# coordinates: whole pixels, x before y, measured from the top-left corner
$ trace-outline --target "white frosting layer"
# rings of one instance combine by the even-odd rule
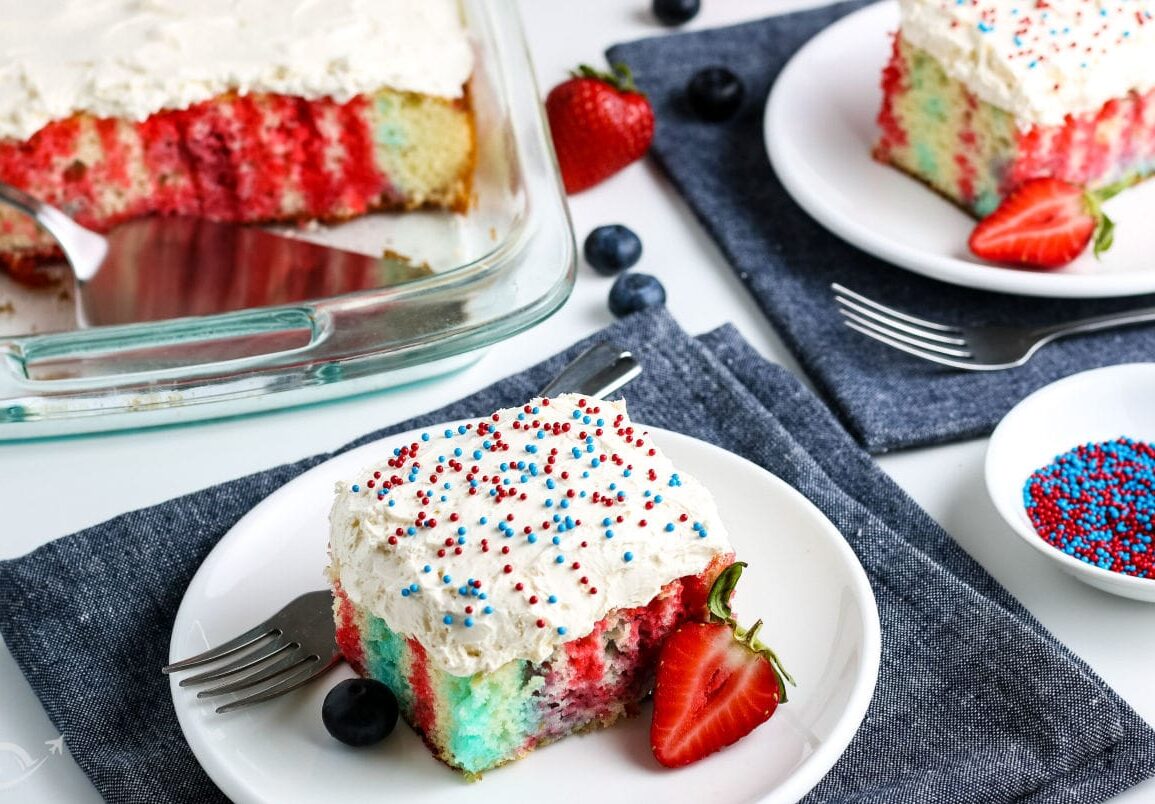
[[[382,463],[339,485],[331,516],[331,572],[351,599],[383,619],[393,631],[415,637],[426,648],[431,662],[459,677],[496,669],[514,658],[542,662],[562,643],[587,635],[611,609],[645,605],[671,580],[701,572],[716,555],[732,552],[711,494],[690,476],[679,471],[626,416],[625,405],[570,395],[503,411],[464,432],[434,430],[399,467]],[[419,516],[437,521],[432,527],[416,524]],[[382,482],[393,486],[381,495]]]
[[[330,96],[340,101],[384,87],[457,98],[472,69],[472,52],[463,28],[456,0],[119,0],[0,0],[0,137],[26,138],[47,123],[81,112],[140,121],[158,110],[183,108],[226,92],[273,92],[315,99]]]
[[[1143,92],[1155,87],[1155,3],[1145,0],[901,0],[901,34],[908,42],[932,54],[942,65],[949,76],[967,85],[980,99],[1014,114],[1020,127],[1061,124],[1067,115],[1095,111],[1110,99],[1125,96],[1131,90]]]

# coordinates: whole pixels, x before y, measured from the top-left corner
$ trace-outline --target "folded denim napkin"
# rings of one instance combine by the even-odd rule
[[[564,353],[452,405],[365,437],[351,446],[401,430],[485,413],[526,400],[590,341],[609,339],[635,351],[646,371],[624,393],[637,420],[694,435],[746,457],[791,483],[816,504],[847,538],[871,577],[882,623],[882,663],[876,691],[865,721],[844,756],[808,798],[814,801],[1092,802],[1102,800],[1155,773],[1155,733],[1079,659],[1070,653],[963,551],[858,448],[822,403],[785,370],[761,359],[731,326],[691,339],[662,311],[630,317]],[[319,455],[134,511],[0,564],[0,633],[77,760],[102,794],[111,801],[204,802],[223,800],[194,758],[178,729],[166,681],[161,674],[173,618],[185,588],[209,549],[252,507],[292,477],[330,456]]]
[[[964,372],[941,367],[886,347],[844,327],[831,299],[830,283],[837,281],[888,304],[933,320],[972,324],[1039,324],[1155,304],[1155,297],[1078,301],[1017,297],[967,289],[935,281],[883,263],[831,235],[797,206],[785,191],[768,163],[763,136],[763,110],[772,82],[792,55],[817,32],[865,3],[855,1],[719,29],[655,38],[613,47],[607,53],[611,61],[626,61],[654,106],[658,126],[651,152],[720,248],[782,338],[858,440],[873,453],[988,434],[1008,409],[1033,390],[1069,373],[1109,364],[1151,360],[1155,354],[1155,327],[1138,327],[1061,341],[1042,349],[1025,367],[1001,372]],[[736,117],[725,123],[701,123],[688,109],[683,90],[696,71],[715,64],[728,67],[742,78],[747,92],[745,105]],[[863,159],[873,143],[863,142]],[[889,42],[877,42],[881,52]]]

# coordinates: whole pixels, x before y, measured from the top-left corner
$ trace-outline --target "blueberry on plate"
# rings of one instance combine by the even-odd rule
[[[603,275],[613,275],[632,266],[638,262],[642,253],[642,243],[638,236],[627,227],[619,224],[598,226],[587,236],[583,248],[585,259],[596,272]]]
[[[663,286],[657,278],[647,274],[632,272],[620,276],[612,285],[609,296],[609,309],[616,316],[620,317],[653,306],[664,304],[666,300],[666,294]]]
[[[677,26],[687,22],[697,15],[700,9],[700,0],[653,0],[652,9],[655,16],[664,26]]]
[[[708,67],[697,72],[691,79],[687,88],[687,95],[692,109],[699,118],[711,122],[720,122],[732,117],[742,105],[745,93],[744,84],[736,74],[724,67]]]
[[[354,678],[342,681],[332,688],[325,698],[322,708],[322,719],[326,728],[335,739],[352,746],[367,746],[386,738],[394,729],[398,718],[398,704],[394,695],[386,685],[373,679]]]

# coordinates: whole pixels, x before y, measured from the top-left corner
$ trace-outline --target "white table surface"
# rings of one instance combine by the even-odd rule
[[[58,537],[132,509],[337,446],[368,431],[436,407],[530,365],[612,321],[605,304],[610,282],[582,265],[573,296],[559,313],[535,329],[498,346],[466,371],[416,388],[250,418],[148,432],[0,446],[0,558],[14,557]],[[1061,574],[1016,537],[996,514],[981,481],[985,439],[882,457],[879,463],[984,566],[1150,722],[1155,722],[1155,689],[1150,682],[1150,667],[1155,665],[1155,640],[1142,638],[1155,632],[1155,606],[1109,596]],[[712,243],[654,166],[644,161],[570,201],[578,240],[599,223],[623,222],[639,233],[646,249],[639,269],[659,276],[668,291],[668,307],[686,330],[699,333],[731,321],[761,353],[791,368],[798,368]],[[47,742],[59,737],[5,648],[0,645],[0,801],[99,801],[99,796],[69,755],[53,753]],[[579,62],[600,62],[602,49],[611,43],[663,33],[648,15],[648,0],[519,0],[543,93]],[[704,10],[687,28],[711,27],[812,4],[785,0],[703,0]],[[14,783],[13,744],[43,763],[29,777]],[[1155,799],[1155,782],[1149,782],[1116,799],[1131,803]],[[61,480],[69,480],[66,500],[59,493]]]

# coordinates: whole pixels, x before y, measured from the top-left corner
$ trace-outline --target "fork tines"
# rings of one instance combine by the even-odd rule
[[[839,312],[844,318],[844,324],[853,330],[902,351],[937,363],[965,368],[974,357],[962,332],[959,328],[919,318],[881,304],[837,283],[832,283]]]
[[[335,640],[335,626],[328,612],[331,599],[328,590],[300,596],[271,618],[236,637],[194,656],[165,666],[162,671],[167,674],[216,663],[209,669],[181,680],[179,686],[184,687],[211,682],[222,682],[197,692],[197,698],[208,698],[230,693],[248,693],[242,697],[218,707],[215,711],[222,713],[271,699],[304,685],[337,663],[340,657]]]

